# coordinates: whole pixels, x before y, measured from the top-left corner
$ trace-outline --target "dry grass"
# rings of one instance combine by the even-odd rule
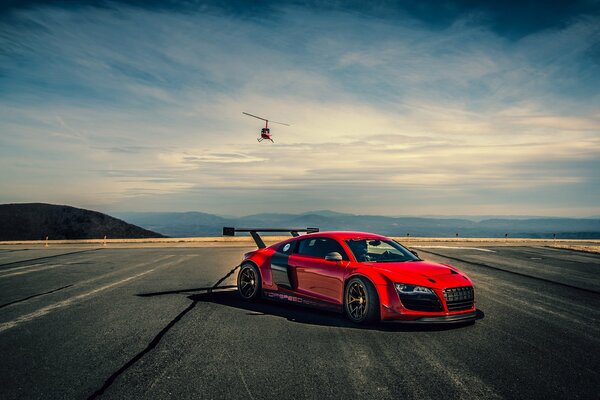
[[[562,249],[566,249],[579,251],[591,253],[600,254],[600,245],[574,245],[562,244],[559,244],[550,246],[551,247]]]

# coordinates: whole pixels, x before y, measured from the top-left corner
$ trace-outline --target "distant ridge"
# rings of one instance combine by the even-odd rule
[[[555,234],[557,239],[600,239],[600,219],[586,218],[572,218],[534,217],[504,218],[499,217],[474,220],[463,218],[442,217],[438,218],[410,217],[398,217],[348,214],[327,210],[319,210],[299,214],[283,213],[267,213],[255,214],[243,217],[225,217],[199,212],[163,212],[159,213],[145,212],[127,212],[115,213],[118,217],[131,223],[175,237],[212,236],[221,236],[223,226],[272,228],[283,227],[318,227],[322,230],[347,230],[373,232],[390,236],[453,237],[457,236],[466,238],[479,237],[501,238],[507,236],[513,238],[541,238],[552,239]]]
[[[21,204],[6,204],[0,205],[0,241],[17,240],[41,240],[47,237],[52,240],[69,239],[99,239],[104,237],[111,238],[159,238],[164,236],[158,233],[125,222],[121,220],[99,212],[62,205],[56,205],[41,203],[25,203]]]

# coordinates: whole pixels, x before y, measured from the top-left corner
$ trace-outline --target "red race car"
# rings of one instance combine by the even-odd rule
[[[477,317],[472,282],[464,273],[452,266],[421,260],[416,253],[389,238],[371,233],[355,232],[318,232],[318,228],[296,229],[246,229],[224,228],[224,235],[232,236],[237,232],[250,232],[259,249],[245,254],[238,273],[237,286],[240,296],[245,300],[251,301],[260,297],[344,312],[353,323],[367,324],[382,320],[394,320],[419,323],[449,323],[474,321]],[[291,232],[294,237],[268,247],[264,243],[258,232],[283,232]],[[300,236],[297,232],[309,232]]]

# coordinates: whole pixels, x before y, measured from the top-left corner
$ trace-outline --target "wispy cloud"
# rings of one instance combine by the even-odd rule
[[[331,208],[354,212],[405,213],[528,213],[597,214],[599,201],[600,113],[598,47],[600,43],[600,18],[591,16],[573,18],[567,25],[511,40],[495,34],[476,15],[466,14],[443,29],[434,29],[405,14],[396,19],[373,18],[337,9],[321,12],[298,6],[281,6],[268,20],[215,11],[179,11],[168,8],[150,10],[121,5],[105,8],[85,6],[77,8],[41,7],[15,11],[13,18],[0,22],[0,163],[1,201],[57,201],[110,210],[135,209],[189,209],[238,214],[255,212]],[[254,141],[262,122],[242,115],[242,110],[292,124],[288,127],[272,125],[276,144],[263,145]]]

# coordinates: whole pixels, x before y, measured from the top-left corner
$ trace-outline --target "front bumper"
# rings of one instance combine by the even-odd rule
[[[455,303],[461,307],[465,307],[461,302],[463,299],[454,294],[449,297],[451,302],[448,302],[443,290],[438,289],[434,289],[440,302],[439,310],[434,311],[409,309],[400,301],[400,297],[392,285],[383,285],[379,287],[381,321],[393,321],[410,323],[433,324],[446,324],[470,322],[480,318],[484,314],[476,309],[474,298],[472,297],[470,301],[470,307],[461,309],[453,309]]]

